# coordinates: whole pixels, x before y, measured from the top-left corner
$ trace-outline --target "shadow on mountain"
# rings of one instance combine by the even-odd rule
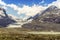
[[[4,19],[0,19],[0,26],[2,27],[6,27],[10,24],[12,24],[16,22],[16,21],[10,18],[2,18]]]
[[[22,28],[24,28],[32,30],[45,31],[53,31],[57,32],[55,31],[60,32],[60,9],[58,7],[54,6],[51,6],[49,7],[45,10],[39,15],[40,14],[35,15],[32,19],[34,19],[29,23],[25,23],[27,24],[22,25]],[[30,17],[29,19],[31,19]],[[35,19],[35,17],[36,17],[36,18]]]
[[[6,13],[5,9],[1,8],[0,9],[0,27],[6,27],[10,24],[12,24],[16,22],[15,20],[10,18]]]

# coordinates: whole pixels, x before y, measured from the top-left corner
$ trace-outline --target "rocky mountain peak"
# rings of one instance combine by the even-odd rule
[[[6,10],[2,8],[0,8],[0,17],[8,17],[7,13],[6,15]]]
[[[23,28],[33,29],[33,30],[40,30],[40,31],[51,31],[52,30],[52,31],[60,31],[60,9],[59,8],[53,5],[47,8],[46,10],[43,10],[43,12],[40,15],[37,15],[32,18],[35,18],[35,19],[32,20],[31,23],[27,23],[27,24],[22,25]],[[37,17],[36,16],[37,16]],[[36,18],[35,17],[36,17]]]
[[[53,5],[49,7],[49,9],[53,9],[57,8],[57,7]]]
[[[7,27],[8,25],[16,22],[14,19],[9,18],[8,14],[7,14],[5,9],[1,8],[0,9],[0,27]]]

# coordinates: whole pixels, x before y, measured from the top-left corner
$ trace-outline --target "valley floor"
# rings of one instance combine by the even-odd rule
[[[60,32],[40,32],[34,31],[36,32],[32,31],[34,32],[28,32],[26,33],[33,34],[48,34],[55,35],[60,34]]]
[[[26,29],[14,28],[0,28],[0,40],[60,40],[60,32],[52,32],[54,31],[49,32],[45,32],[35,31],[31,31]]]

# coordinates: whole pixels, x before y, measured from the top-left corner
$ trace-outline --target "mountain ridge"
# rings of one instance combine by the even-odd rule
[[[10,24],[12,24],[16,22],[15,20],[10,18],[8,15],[7,13],[6,15],[6,10],[4,8],[0,8],[0,27],[6,27]]]
[[[58,7],[54,6],[51,6],[49,7],[45,10],[38,16],[37,15],[37,19],[34,19],[29,23],[22,25],[22,28],[26,28],[34,30],[49,31],[52,31],[50,30],[55,31],[60,31],[60,26],[59,28],[60,24],[60,9]]]

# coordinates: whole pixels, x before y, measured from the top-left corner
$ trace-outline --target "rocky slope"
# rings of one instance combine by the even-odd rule
[[[6,13],[5,9],[1,8],[0,9],[0,27],[6,27],[10,24],[12,24],[16,22],[15,20],[10,18]]]
[[[30,29],[34,30],[47,31],[60,31],[60,9],[57,7],[53,5],[49,7],[45,10],[39,15],[34,15],[36,16],[32,17],[33,20],[29,23],[23,25],[23,26],[21,27]]]

